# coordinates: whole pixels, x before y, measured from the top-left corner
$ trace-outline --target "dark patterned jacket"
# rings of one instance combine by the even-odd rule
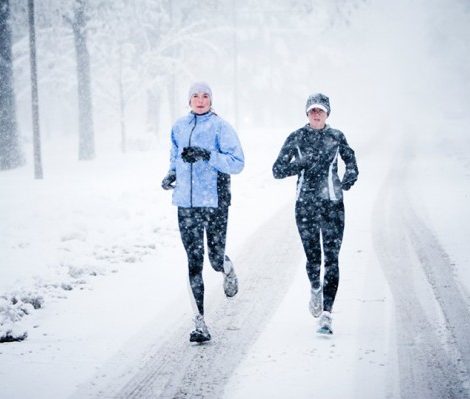
[[[278,179],[298,174],[297,185],[297,201],[307,200],[328,199],[332,201],[341,201],[343,197],[343,190],[348,190],[355,182],[359,174],[354,151],[350,148],[343,133],[326,125],[322,130],[312,129],[309,124],[289,134],[273,166],[273,176]],[[345,172],[341,181],[338,175],[338,155],[345,162]]]

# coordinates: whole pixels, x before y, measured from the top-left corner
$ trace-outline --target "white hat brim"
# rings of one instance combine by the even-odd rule
[[[309,111],[315,108],[321,109],[322,110],[327,113],[328,113],[328,111],[326,107],[321,104],[316,103],[311,105],[307,108],[306,114],[307,112],[307,115]]]

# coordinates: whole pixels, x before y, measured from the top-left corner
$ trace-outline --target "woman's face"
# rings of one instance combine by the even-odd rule
[[[207,93],[199,92],[200,93],[193,94],[193,95],[190,100],[190,106],[193,113],[198,114],[203,114],[209,111],[211,107],[211,102],[210,97]]]
[[[327,117],[327,113],[323,110],[319,108],[312,108],[308,113],[308,117],[310,126],[314,129],[321,129],[325,127]]]

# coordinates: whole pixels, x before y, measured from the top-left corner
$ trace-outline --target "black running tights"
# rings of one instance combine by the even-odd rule
[[[339,274],[338,259],[341,246],[344,228],[344,205],[342,201],[336,202],[328,200],[311,201],[298,201],[296,205],[296,220],[298,229],[307,259],[306,269],[312,288],[317,288],[321,286],[320,273],[323,253],[324,274],[323,279],[323,309],[331,312],[337,291],[339,279]]]
[[[178,216],[179,228],[183,244],[187,254],[190,286],[195,300],[198,312],[202,315],[204,314],[204,284],[202,275],[204,256],[204,231],[206,231],[209,260],[214,270],[218,272],[223,272],[226,238],[228,215],[228,207],[210,208],[186,208],[178,207]]]

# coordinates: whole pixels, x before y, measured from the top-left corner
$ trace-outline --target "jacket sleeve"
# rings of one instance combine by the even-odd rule
[[[286,140],[272,168],[274,178],[279,179],[299,174],[303,168],[300,161],[298,158],[297,150],[292,133]]]
[[[344,135],[342,135],[339,148],[339,152],[345,164],[345,172],[341,183],[344,190],[348,190],[356,181],[359,173],[356,160],[355,153],[352,149],[348,144],[346,139]]]
[[[220,125],[217,137],[217,144],[218,150],[211,151],[211,154],[209,164],[222,173],[233,174],[240,173],[244,167],[244,154],[238,137],[234,129],[227,123],[224,120]]]

